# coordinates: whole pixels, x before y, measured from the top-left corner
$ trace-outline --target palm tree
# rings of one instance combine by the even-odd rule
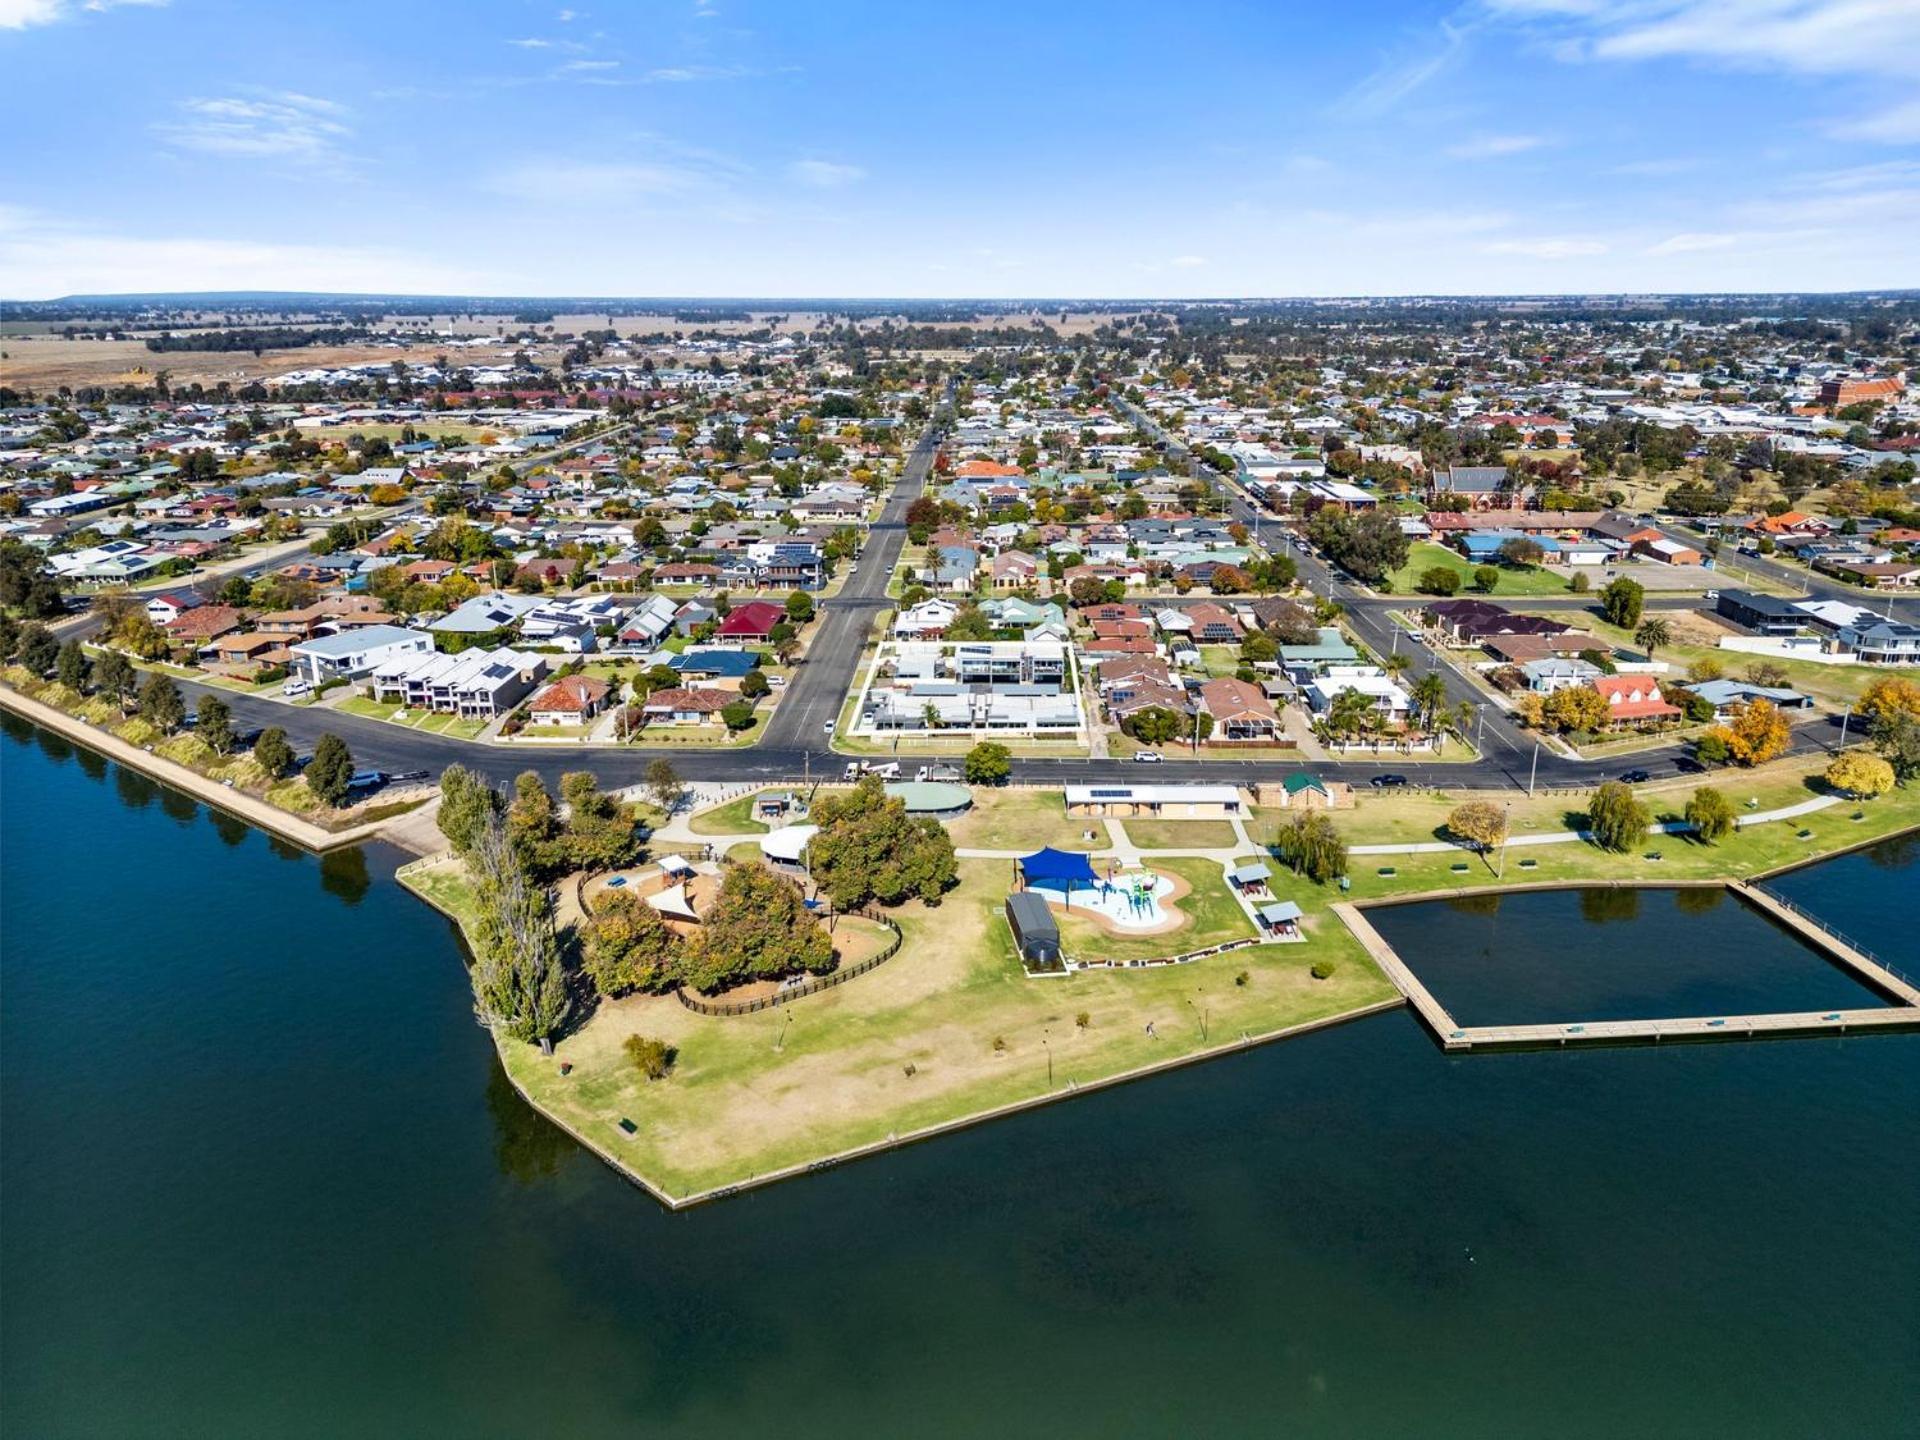
[[[1634,639],[1646,652],[1650,660],[1658,647],[1669,644],[1672,638],[1671,627],[1667,621],[1658,617],[1649,617],[1644,620],[1635,632]]]
[[[1327,720],[1329,730],[1344,738],[1364,730],[1374,712],[1374,702],[1368,697],[1355,689],[1343,689],[1334,698],[1330,705]]]
[[[1446,686],[1443,678],[1438,672],[1430,672],[1416,679],[1410,691],[1410,697],[1422,716],[1422,727],[1430,732],[1434,729],[1439,712],[1446,701]]]

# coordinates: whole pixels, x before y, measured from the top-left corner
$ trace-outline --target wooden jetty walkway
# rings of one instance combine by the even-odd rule
[[[1874,989],[1896,1001],[1891,1005],[1808,1012],[1571,1022],[1513,1026],[1472,1026],[1460,1024],[1370,923],[1359,906],[1342,900],[1331,907],[1394,983],[1446,1051],[1530,1048],[1592,1044],[1646,1043],[1801,1035],[1838,1034],[1920,1028],[1920,986],[1771,894],[1740,881],[1728,881],[1727,890],[1790,929]]]

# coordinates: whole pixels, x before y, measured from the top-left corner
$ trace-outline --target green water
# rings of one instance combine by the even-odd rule
[[[1914,1435],[1920,1410],[1920,1261],[1911,1236],[1920,1186],[1920,1037],[1444,1058],[1404,1011],[1270,1047],[681,1215],[667,1215],[532,1116],[504,1086],[469,1009],[450,928],[392,883],[389,851],[314,861],[48,738],[10,728],[0,748],[0,1436],[421,1436]],[[1864,944],[1911,962],[1912,846],[1841,860],[1783,890],[1856,921]],[[1674,915],[1678,946],[1719,917]]]

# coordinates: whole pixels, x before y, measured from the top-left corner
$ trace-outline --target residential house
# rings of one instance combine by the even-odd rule
[[[711,726],[721,723],[720,712],[728,705],[741,699],[735,691],[712,688],[670,687],[655,691],[642,702],[641,709],[645,723],[652,725],[683,726]]]
[[[1684,711],[1664,699],[1658,684],[1651,676],[1624,674],[1598,676],[1591,684],[1608,702],[1608,725],[1642,724],[1680,718]]]
[[[1257,686],[1232,677],[1219,677],[1200,686],[1200,704],[1215,721],[1212,739],[1230,742],[1273,742],[1279,738],[1280,724],[1278,713]]]
[[[432,653],[434,640],[429,633],[398,626],[381,625],[310,639],[290,647],[291,661],[310,683],[316,686],[332,679],[352,679],[365,675],[387,661],[403,655]]]
[[[602,713],[614,691],[608,681],[582,674],[575,674],[557,679],[531,701],[528,708],[528,722],[537,726],[587,725]]]

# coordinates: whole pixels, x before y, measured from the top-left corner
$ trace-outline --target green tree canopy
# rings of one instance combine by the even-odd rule
[[[909,817],[903,800],[887,796],[879,776],[868,775],[849,792],[828,794],[815,803],[810,818],[819,828],[808,844],[808,869],[815,883],[840,909],[854,909],[874,899],[890,905],[914,896],[933,904],[958,878],[953,843],[944,827],[931,817]]]

